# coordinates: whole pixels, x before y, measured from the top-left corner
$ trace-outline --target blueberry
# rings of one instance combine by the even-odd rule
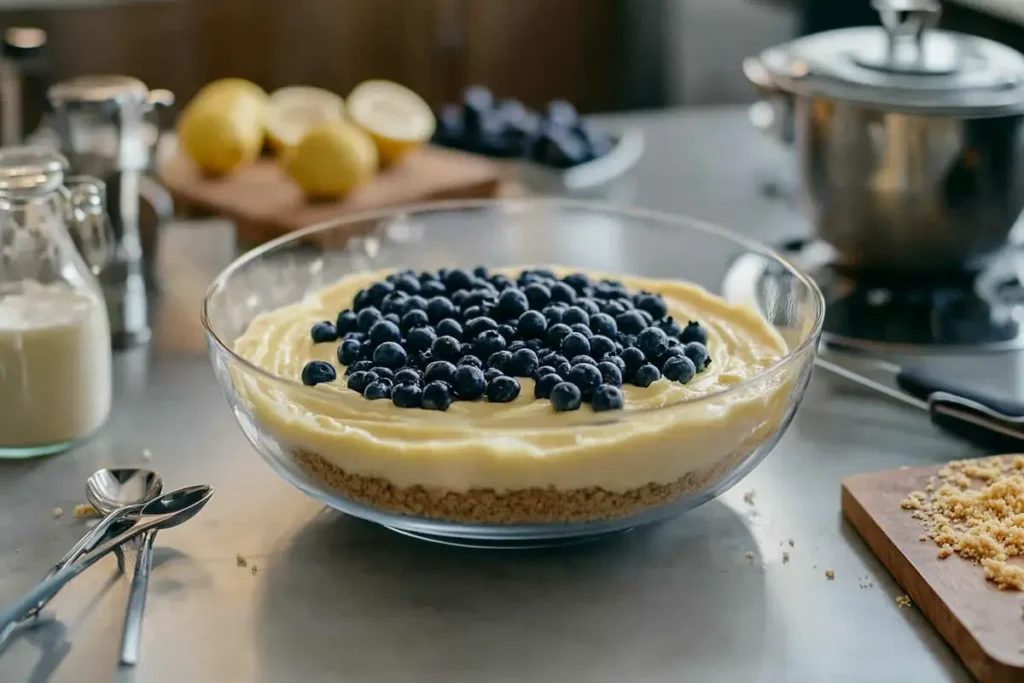
[[[510,343],[506,348],[507,352],[514,353],[522,349],[526,349],[527,345],[525,341],[521,340],[517,340]]]
[[[614,319],[614,317],[623,313],[627,310],[620,302],[611,300],[601,304],[600,308],[601,312],[608,315]]]
[[[606,313],[596,313],[590,317],[590,326],[594,334],[604,336],[610,338],[614,338],[618,331],[615,319]]]
[[[361,348],[361,342],[350,339],[346,339],[338,347],[336,353],[337,358],[340,364],[347,366],[355,362],[359,359]]]
[[[582,401],[582,394],[579,388],[570,382],[561,382],[556,384],[551,390],[550,397],[552,404],[555,410],[560,412],[571,411],[579,409]]]
[[[494,310],[505,319],[511,319],[519,317],[529,309],[529,302],[525,294],[521,290],[509,288],[501,292]]]
[[[465,335],[467,340],[473,340],[482,333],[489,330],[497,330],[498,324],[493,318],[481,316],[468,320],[464,326]]]
[[[616,337],[616,341],[625,348],[636,347],[636,336],[620,332]]]
[[[711,361],[707,348],[703,343],[695,341],[686,344],[684,348],[684,355],[692,361],[698,372],[702,371],[707,368]]]
[[[477,305],[475,306],[471,306],[463,311],[463,316],[464,320],[471,320],[477,318],[482,317],[486,315],[484,308],[481,306]]]
[[[473,276],[465,270],[456,268],[449,271],[444,279],[444,284],[449,292],[455,292],[459,290],[472,289]]]
[[[550,326],[561,323],[564,315],[565,308],[558,305],[551,305],[546,307],[541,311]]]
[[[382,316],[380,312],[377,308],[371,306],[362,310],[358,313],[357,320],[358,330],[364,333],[368,333],[372,326],[381,320]]]
[[[376,365],[394,369],[403,367],[407,361],[407,354],[404,348],[400,344],[390,341],[386,341],[376,348],[373,354],[373,361]]]
[[[595,335],[589,339],[591,350],[591,355],[595,358],[603,358],[604,356],[615,352],[615,345],[613,341],[607,337],[602,335]]]
[[[366,360],[361,360],[349,365],[346,369],[346,375],[350,375],[356,372],[363,371],[368,371],[372,369],[373,365],[372,361]]]
[[[379,379],[393,382],[394,378],[394,371],[389,367],[376,365],[372,368],[372,372],[376,374]]]
[[[589,340],[593,336],[593,332],[586,324],[580,323],[575,323],[570,326],[570,329],[574,332],[582,335]]]
[[[425,370],[427,366],[435,360],[434,356],[429,350],[419,351],[411,356],[411,363],[421,370]]]
[[[505,373],[505,369],[512,357],[511,353],[503,350],[491,354],[487,359],[487,367],[498,370],[503,374]]]
[[[572,367],[565,379],[579,388],[584,396],[588,396],[602,381],[602,376],[600,370],[595,366],[587,364],[579,364]]]
[[[503,274],[495,274],[490,279],[491,284],[500,292],[512,286],[513,284],[512,280],[507,276]]]
[[[473,343],[474,354],[482,358],[485,358],[496,352],[504,350],[507,344],[503,336],[496,330],[490,330],[482,333]]]
[[[554,349],[560,349],[562,343],[572,332],[571,328],[564,324],[560,323],[555,323],[547,330],[546,339],[548,346]]]
[[[616,366],[620,371],[621,375],[625,376],[626,370],[626,364],[624,360],[619,356],[606,356],[601,359],[601,362],[607,362],[612,364]]]
[[[536,369],[532,375],[533,379],[538,379],[543,376],[550,374],[557,374],[555,370],[552,366],[548,365],[541,365]]]
[[[314,343],[323,343],[336,341],[338,338],[338,331],[334,324],[328,321],[323,321],[313,325],[311,329],[311,338]]]
[[[628,311],[617,316],[615,320],[620,332],[632,335],[639,335],[647,326],[646,322],[639,312],[635,311]]]
[[[508,343],[512,343],[516,339],[517,333],[515,328],[508,324],[503,324],[498,326],[497,330]]]
[[[463,301],[459,303],[460,307],[464,310],[474,306],[493,306],[496,302],[496,292],[490,289],[475,289],[465,296]]]
[[[624,405],[624,398],[622,392],[619,387],[606,383],[598,386],[594,391],[591,400],[592,405],[595,412],[623,409]]]
[[[650,326],[654,324],[654,319],[652,315],[646,311],[642,310],[636,310],[635,312],[643,319],[645,326]]]
[[[641,350],[635,347],[625,348],[621,356],[626,366],[628,372],[634,372],[640,368],[646,361],[646,357]]]
[[[396,372],[394,376],[394,383],[397,385],[409,384],[420,385],[423,379],[421,373],[416,369],[407,367]]]
[[[619,367],[613,363],[607,361],[603,361],[597,365],[599,371],[605,384],[616,386],[621,386],[623,381],[621,371]]]
[[[576,298],[576,292],[571,286],[563,282],[556,282],[550,286],[551,296],[552,302],[563,302],[569,304],[574,303]]]
[[[442,296],[435,296],[428,300],[426,309],[429,319],[433,322],[438,322],[446,318],[457,316],[457,311],[455,306],[449,298]]]
[[[661,368],[663,373],[665,364],[673,358],[685,356],[685,347],[681,346],[673,346],[670,344],[667,350],[660,356],[656,360],[655,364]]]
[[[661,373],[655,365],[648,363],[641,366],[637,369],[633,378],[633,384],[640,387],[647,387],[654,382],[661,378]]]
[[[549,288],[542,284],[538,283],[531,283],[523,288],[523,292],[527,298],[530,308],[536,310],[540,310],[547,306],[551,299],[551,292]]]
[[[694,321],[689,321],[687,325],[683,330],[679,338],[684,343],[697,342],[706,345],[708,340],[707,330],[698,322]]]
[[[369,384],[378,380],[377,375],[371,371],[356,371],[350,375],[347,381],[347,387],[352,390],[357,392],[363,394],[366,388]]]
[[[589,298],[578,298],[575,305],[585,311],[590,316],[600,313],[600,309],[595,301]]]
[[[463,289],[453,292],[449,297],[454,306],[459,309],[470,307],[475,304],[467,304],[466,302],[470,295],[468,290]]]
[[[503,372],[496,368],[489,368],[484,371],[484,375],[485,379],[488,383],[497,377],[503,376]]]
[[[431,347],[437,337],[433,330],[428,327],[418,327],[409,331],[406,338],[406,345],[410,351],[418,352],[427,350]]]
[[[416,408],[421,407],[423,390],[417,385],[409,383],[395,385],[390,396],[395,406],[402,408]]]
[[[659,320],[663,318],[667,315],[667,307],[664,300],[660,295],[652,294],[643,294],[636,298],[635,302],[637,309],[646,312],[655,320]]]
[[[472,272],[475,277],[485,279],[487,279],[491,276],[487,267],[482,265],[479,265],[474,268]]]
[[[684,356],[673,356],[664,364],[663,371],[663,375],[667,379],[685,384],[691,381],[697,373],[696,368],[693,362],[688,358]]]
[[[571,366],[582,364],[594,365],[596,368],[597,362],[595,359],[588,355],[581,355],[574,357],[569,361]]]
[[[421,407],[428,410],[433,410],[446,411],[451,404],[453,400],[449,385],[442,381],[431,381],[423,388],[421,399]]]
[[[528,339],[535,338],[543,338],[547,330],[548,322],[544,315],[538,311],[534,310],[530,310],[522,314],[519,319],[517,326],[518,333],[524,338]]]
[[[540,360],[543,365],[547,365],[555,367],[561,363],[566,363],[567,359],[562,355],[553,351],[540,357]]]
[[[390,398],[392,388],[392,384],[382,381],[376,381],[369,384],[365,389],[363,393],[364,398],[371,400],[377,400]]]
[[[562,341],[560,348],[564,356],[571,358],[580,355],[589,355],[590,351],[590,344],[588,339],[582,334],[578,332],[570,332]]]
[[[412,310],[402,315],[399,326],[401,331],[406,333],[415,328],[426,327],[429,323],[428,317],[425,311],[421,310]]]
[[[424,282],[422,282],[420,293],[422,297],[435,297],[444,295],[447,291],[443,283],[435,279]]]
[[[437,360],[430,363],[426,368],[424,375],[424,382],[428,383],[439,382],[443,382],[449,385],[454,383],[456,368],[452,363],[442,360]]]
[[[369,293],[365,290],[360,290],[355,296],[353,300],[353,308],[354,312],[358,313],[367,308],[373,305]]]
[[[418,294],[421,289],[421,284],[415,276],[409,275],[403,275],[395,280],[394,285],[396,291],[404,292],[405,294],[412,295]]]
[[[657,322],[656,325],[666,333],[670,339],[678,340],[681,335],[683,330],[679,323],[671,316]]]
[[[556,373],[563,377],[566,377],[572,366],[568,361],[562,361],[553,366],[555,369]]]
[[[591,282],[588,276],[583,273],[575,273],[566,276],[561,280],[566,284],[572,287],[578,293],[582,293],[587,288],[591,286]]]
[[[539,339],[530,339],[525,342],[527,348],[533,351],[539,355],[542,351],[547,350],[543,342]]]
[[[390,314],[394,314],[400,317],[403,313],[405,300],[409,298],[407,294],[396,291],[386,296],[381,306],[381,310],[385,315]]]
[[[414,295],[403,300],[401,313],[404,315],[412,311],[425,311],[427,304],[427,300],[423,297],[418,295]]]
[[[357,315],[351,310],[345,309],[339,313],[336,322],[336,327],[338,335],[343,335],[352,332],[357,331],[358,327],[357,320]]]
[[[502,376],[496,377],[489,382],[486,389],[487,398],[490,402],[503,403],[511,402],[520,395],[521,387],[519,382],[513,377]]]
[[[465,355],[457,362],[457,366],[461,366],[465,365],[479,368],[483,369],[483,361],[479,357],[472,355]]]
[[[433,272],[429,271],[423,271],[419,274],[418,278],[421,284],[423,284],[429,281],[434,281],[438,280],[437,274]]]
[[[400,341],[402,337],[398,326],[388,320],[383,320],[374,324],[369,331],[369,340],[376,346],[388,342],[396,342]]]
[[[398,314],[392,313],[388,313],[383,316],[383,320],[391,323],[397,327],[400,325],[400,318]]]
[[[391,283],[384,281],[374,283],[374,284],[369,287],[368,292],[373,306],[380,308],[385,297],[394,291],[394,287]]]
[[[589,326],[590,316],[585,310],[577,306],[570,306],[565,310],[562,322],[568,325],[581,324]]]
[[[570,168],[587,160],[587,147],[581,138],[570,131],[559,131],[551,134],[543,151],[539,156],[541,162],[556,168]]]
[[[641,332],[637,337],[637,346],[644,354],[649,359],[655,359],[664,354],[668,347],[668,337],[663,331],[656,327],[648,327]]]
[[[321,383],[334,381],[337,377],[337,373],[335,369],[331,364],[324,361],[315,360],[307,363],[303,368],[301,374],[302,383],[308,386],[314,386]]]
[[[456,362],[462,355],[462,346],[460,342],[452,337],[442,336],[435,339],[430,347],[432,355],[437,359],[443,361]]]
[[[469,365],[457,366],[454,382],[454,389],[457,396],[464,400],[474,400],[481,397],[484,393],[487,387],[487,383],[484,377],[484,373],[480,368]]]
[[[550,399],[553,388],[564,381],[560,376],[552,372],[541,376],[536,380],[534,394],[535,398],[540,399]]]
[[[506,374],[516,377],[530,377],[538,367],[539,363],[537,356],[534,351],[527,348],[523,348],[514,352],[505,367]]]

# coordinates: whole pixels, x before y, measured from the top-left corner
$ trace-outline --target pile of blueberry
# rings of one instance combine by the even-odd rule
[[[437,129],[433,141],[440,145],[495,157],[512,158],[523,158],[558,168],[567,168],[590,161],[606,154],[613,146],[611,139],[580,117],[572,104],[564,100],[554,100],[549,103],[544,114],[531,110],[514,98],[496,101],[489,90],[481,86],[473,86],[464,91],[461,103],[445,105],[439,113]]]
[[[396,272],[356,294],[351,308],[340,312],[336,320],[317,323],[310,329],[313,343],[339,342],[337,361],[346,368],[347,386],[369,400],[390,399],[398,407],[445,410],[456,400],[514,401],[522,391],[517,377],[536,379],[535,398],[549,399],[556,411],[576,410],[586,401],[597,411],[623,408],[623,382],[646,388],[662,377],[685,384],[710,365],[706,330],[696,321],[683,326],[667,314],[666,304],[659,294],[629,292],[621,283],[607,279],[595,283],[582,273],[559,278],[549,270],[524,270],[515,280],[479,267],[471,271],[455,269],[417,274],[410,270]],[[334,365],[324,361],[310,361],[302,370],[302,381],[309,386],[338,379]]]

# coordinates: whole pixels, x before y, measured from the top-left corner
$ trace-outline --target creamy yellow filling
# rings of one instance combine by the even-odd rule
[[[645,388],[624,385],[625,410],[596,413],[586,404],[578,411],[557,413],[547,399],[534,399],[534,380],[521,378],[521,395],[511,403],[455,401],[446,413],[397,407],[387,400],[370,401],[347,388],[334,343],[312,344],[309,328],[320,320],[333,320],[341,309],[350,308],[357,292],[388,273],[370,272],[350,276],[302,301],[256,317],[234,344],[235,353],[274,375],[296,381],[308,360],[327,360],[338,368],[339,380],[314,387],[299,387],[258,377],[235,367],[231,373],[241,399],[251,405],[257,420],[288,447],[313,451],[350,473],[387,478],[398,486],[420,485],[458,490],[481,487],[502,490],[538,486],[577,488],[596,486],[622,491],[651,483],[670,483],[687,474],[713,467],[720,459],[754,447],[780,425],[793,379],[792,372],[775,372],[738,390],[690,404],[694,400],[735,387],[776,363],[787,352],[785,341],[751,308],[730,304],[694,285],[683,282],[587,273],[593,278],[614,277],[632,290],[661,293],[671,314],[682,323],[698,319],[708,331],[711,366],[686,385],[662,379]],[[562,276],[571,270],[552,268]],[[505,269],[510,276],[523,269]]]

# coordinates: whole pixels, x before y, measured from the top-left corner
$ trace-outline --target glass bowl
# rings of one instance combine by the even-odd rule
[[[208,290],[202,312],[212,364],[235,417],[249,441],[276,472],[310,496],[340,511],[422,538],[473,546],[528,547],[593,538],[669,518],[716,497],[743,477],[771,450],[789,424],[808,383],[824,314],[823,295],[809,279],[766,248],[715,227],[684,218],[635,209],[559,199],[526,199],[441,202],[358,215],[303,229],[247,252],[219,275]],[[570,413],[542,412],[527,420],[506,419],[511,413],[451,409],[446,412],[398,409],[390,403],[346,396],[343,378],[326,390],[269,373],[234,352],[234,344],[257,316],[300,301],[349,275],[387,269],[472,268],[480,264],[492,269],[541,263],[620,276],[688,281],[745,308],[763,329],[784,341],[787,353],[748,376],[710,394],[630,409],[597,413],[587,408]],[[338,414],[339,398],[358,409],[355,414]]]

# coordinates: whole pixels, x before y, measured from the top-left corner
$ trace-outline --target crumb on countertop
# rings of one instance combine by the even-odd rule
[[[251,572],[252,574],[256,574],[258,570],[258,569],[257,565],[253,564],[251,568]]]
[[[85,519],[99,516],[98,512],[91,504],[85,503],[83,504],[77,504],[74,509],[73,516],[77,519]]]
[[[831,569],[829,569],[825,571],[825,575],[826,579],[831,581],[835,579],[835,570]]]
[[[54,507],[51,512],[53,518],[55,519],[60,518],[64,514],[64,510],[60,507]]]
[[[912,606],[912,602],[908,595],[901,595],[896,597],[896,602],[900,608],[908,608]]]
[[[746,503],[750,505],[754,505],[754,501],[756,493],[756,490],[751,490],[743,494],[743,499]]]
[[[236,554],[236,566],[241,567],[246,567],[248,563],[244,556],[240,554]]]
[[[944,560],[955,554],[982,566],[985,578],[992,581],[1001,589],[1024,590],[1024,567],[1009,562],[1015,557],[1024,557],[1024,455],[977,458],[947,463],[922,491],[914,491],[899,503],[902,508],[915,511],[910,515],[925,527],[926,533],[919,537],[921,541],[931,540],[938,547],[937,556]]]
[[[783,564],[788,564],[790,560],[790,556],[788,552],[783,552],[782,556],[782,560]]]
[[[152,452],[149,448],[144,448],[142,451],[142,458],[146,460],[148,460],[152,458]]]
[[[793,538],[789,538],[788,541],[789,546],[791,547],[795,547],[795,542]]]
[[[756,559],[756,555],[753,551],[749,551],[745,553],[746,560],[747,559],[752,562]]]

